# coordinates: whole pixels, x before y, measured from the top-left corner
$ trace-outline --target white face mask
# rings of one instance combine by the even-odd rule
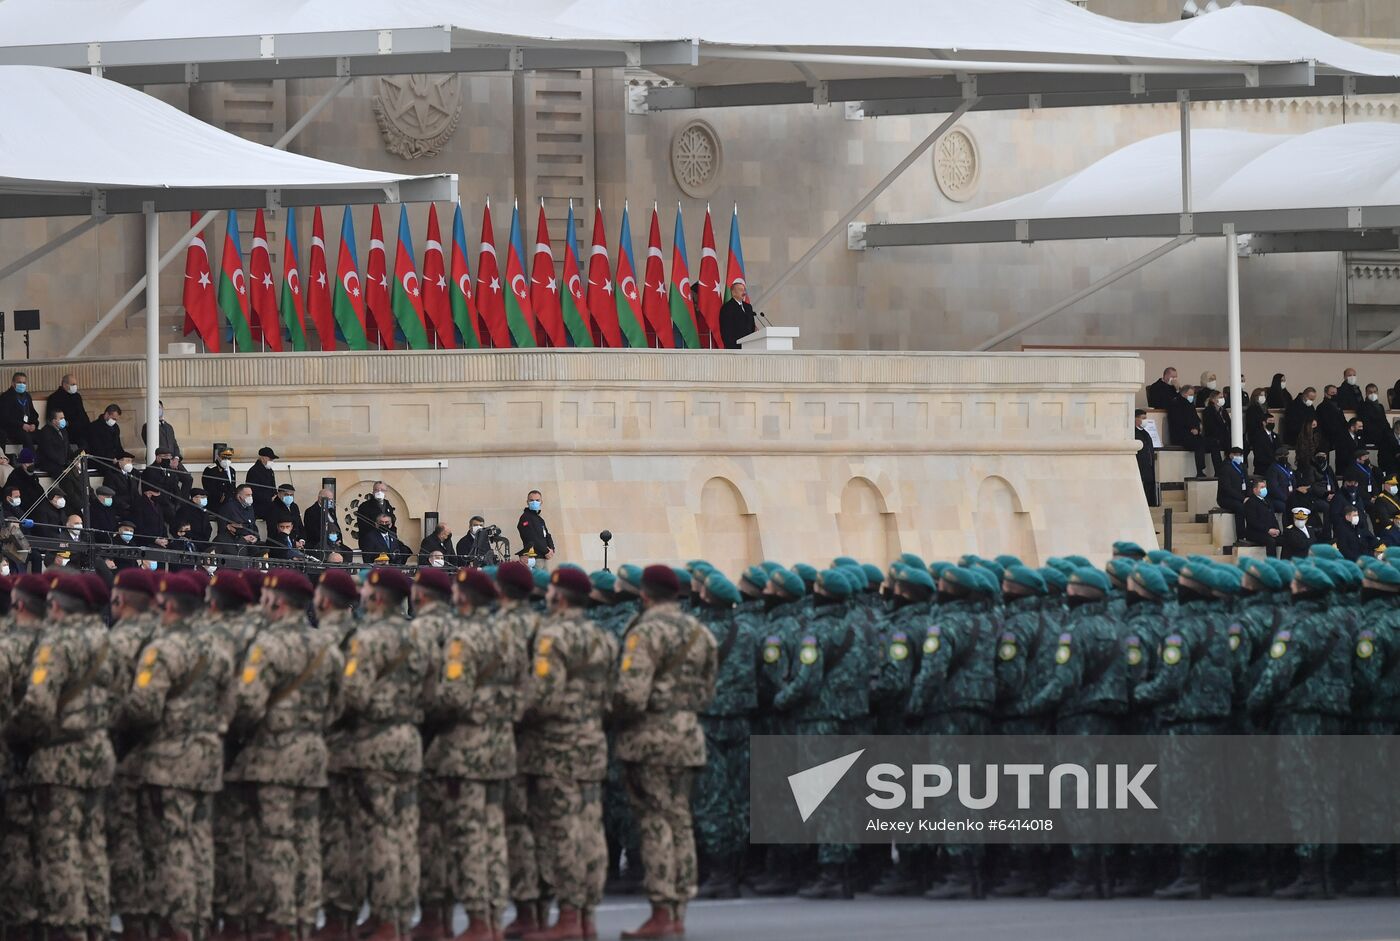
[[[0,576],[6,576],[10,575],[10,567],[7,562],[0,565]]]
[[[63,509],[66,505],[66,499],[61,497],[54,501],[53,500],[53,504],[56,508]]]
[[[1345,378],[1345,382],[1347,385],[1356,386],[1358,383],[1358,378],[1355,376],[1349,376]]]
[[[68,394],[76,394],[79,390],[78,384],[71,384],[66,387]]]
[[[1211,380],[1206,383],[1206,388],[1212,391],[1218,390],[1218,382],[1215,380]]]
[[[57,556],[54,561],[55,566],[64,567],[68,564],[68,559],[62,556]]]
[[[374,499],[382,501],[386,498],[386,491],[378,490],[373,493]]]
[[[527,557],[525,561],[528,567],[532,569],[536,566],[536,559],[533,557]]]
[[[216,573],[217,567],[213,565],[209,565],[204,567],[207,573],[212,576]]]
[[[240,503],[245,507],[251,507],[254,503],[252,496],[248,496],[240,499]]]
[[[1286,390],[1288,386],[1287,385],[1286,381],[1281,380],[1279,384],[1279,388]]]
[[[475,526],[470,527],[470,534],[474,536],[478,534],[481,531],[482,527],[478,525],[473,525]]]
[[[430,561],[430,566],[435,567],[445,567],[445,559],[432,558]]]
[[[1310,399],[1305,400],[1307,407],[1315,407],[1315,400]]]
[[[154,571],[158,568],[158,561],[154,560],[148,560],[143,563],[144,567],[149,570]]]
[[[1305,529],[1307,524],[1306,518],[1302,519],[1295,519],[1294,523],[1295,527],[1301,529]]]
[[[232,462],[227,459],[219,459],[218,466],[222,469],[226,470],[230,468]]]
[[[82,524],[76,524],[70,527],[69,531],[75,535],[81,533],[84,528]]]
[[[1367,399],[1371,402],[1379,402],[1379,395],[1376,393],[1372,393],[1367,396]]]
[[[7,501],[11,507],[19,507],[22,501],[21,498],[11,498]]]
[[[108,427],[114,427],[117,423],[115,419],[109,417],[109,418],[104,419],[105,423]]]
[[[1267,397],[1264,395],[1260,395],[1255,398],[1258,405],[1265,405],[1267,401]]]
[[[126,474],[131,473],[133,464],[129,463],[124,463],[120,465],[120,469],[121,473]]]

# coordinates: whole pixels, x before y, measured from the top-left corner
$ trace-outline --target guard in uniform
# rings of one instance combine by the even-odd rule
[[[0,781],[3,785],[0,798],[3,814],[0,818],[0,921],[21,938],[26,938],[38,919],[36,853],[34,847],[34,791],[25,786],[23,762],[28,751],[21,746],[4,743],[0,748]],[[43,630],[50,581],[44,575],[24,574],[10,579],[12,586],[7,593],[11,606],[4,631],[0,635],[0,716],[8,727],[17,704],[30,682],[30,664],[38,638]]]

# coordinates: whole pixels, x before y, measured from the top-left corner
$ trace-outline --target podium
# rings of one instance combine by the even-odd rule
[[[764,351],[792,351],[794,347],[794,342],[800,334],[800,329],[796,327],[766,326],[740,339],[741,348],[747,351],[755,350]]]

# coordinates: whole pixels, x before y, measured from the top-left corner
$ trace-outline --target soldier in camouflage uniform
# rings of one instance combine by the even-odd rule
[[[559,899],[559,917],[553,928],[542,925],[525,937],[531,941],[551,941],[596,936],[592,913],[602,898],[606,878],[607,856],[602,820],[602,783],[606,775],[607,750],[602,721],[617,653],[614,641],[583,614],[592,586],[586,574],[578,568],[561,567],[552,572],[549,593],[549,614],[538,626],[531,651],[531,663],[524,693],[524,712],[517,743],[517,766],[528,778],[528,809],[541,869]]]
[[[645,870],[645,888],[653,909],[650,916],[637,930],[622,933],[623,938],[655,938],[684,934],[685,907],[697,888],[697,874],[690,796],[695,769],[705,765],[705,744],[697,713],[708,704],[715,692],[717,645],[713,635],[701,623],[679,611],[673,602],[680,587],[674,572],[663,566],[650,566],[642,573],[643,611],[626,635],[616,678],[614,709],[618,721],[617,750],[622,762],[629,797],[640,828]]]
[[[416,839],[419,816],[417,781],[422,769],[422,743],[419,731],[430,655],[411,624],[402,617],[402,605],[412,589],[408,578],[396,569],[375,567],[364,582],[361,599],[365,617],[349,640],[342,680],[344,716],[347,720],[344,765],[351,772],[353,792],[351,833],[360,871],[366,875],[371,914],[369,941],[395,941],[412,916],[418,894],[419,862]]]
[[[21,767],[24,751],[5,743],[0,746],[0,841],[0,923],[20,938],[25,938],[39,917],[36,903],[37,875],[35,867],[33,791],[25,786]],[[10,609],[4,629],[0,633],[0,724],[9,725],[16,704],[24,692],[30,679],[29,666],[37,639],[43,629],[49,583],[43,576],[29,574],[4,579],[13,584],[5,593]]]
[[[428,713],[436,733],[424,759],[424,784],[432,781],[439,794],[444,861],[424,860],[424,881],[441,878],[446,887],[442,896],[449,909],[453,901],[460,901],[469,917],[469,929],[458,941],[492,941],[510,896],[504,814],[504,789],[516,772],[514,725],[526,661],[523,639],[492,615],[492,606],[499,594],[495,582],[478,570],[464,568],[457,572],[453,595],[457,617],[448,624],[441,661],[430,694]]]
[[[250,784],[257,813],[256,834],[250,855],[250,882],[263,906],[262,917],[274,941],[288,941],[302,928],[311,928],[321,895],[319,797],[327,784],[325,730],[332,709],[335,685],[344,668],[335,638],[309,629],[304,613],[315,592],[310,582],[298,572],[276,569],[265,577],[261,607],[267,624],[255,635],[238,669],[233,723],[245,742],[236,762],[240,778]],[[210,587],[211,592],[220,591],[225,572],[219,572]],[[348,582],[347,574],[334,573]]]
[[[426,767],[419,785],[420,818],[417,837],[420,866],[420,896],[421,920],[412,932],[415,941],[433,941],[451,936],[451,903],[446,864],[448,849],[443,833],[446,777]],[[429,678],[436,677],[441,668],[445,639],[457,619],[451,609],[452,577],[441,569],[422,567],[415,573],[411,599],[414,628],[420,640],[430,652]],[[430,751],[439,726],[430,715],[421,730],[425,760]]]
[[[606,731],[609,747],[607,777],[603,793],[603,811],[609,858],[608,892],[631,893],[641,884],[641,867],[639,834],[628,802],[620,763],[616,758],[613,730],[609,727]],[[591,579],[594,585],[592,596],[596,603],[589,611],[597,625],[614,638],[619,648],[628,626],[640,611],[640,585],[641,569],[634,565],[623,565],[616,576],[606,572],[594,573]]]
[[[147,891],[155,912],[166,926],[161,936],[186,941],[202,934],[211,917],[214,871],[212,824],[213,795],[222,784],[224,705],[234,667],[230,643],[219,643],[195,627],[203,610],[203,582],[182,572],[160,575],[156,602],[161,613],[160,629],[139,654],[135,678],[121,705],[123,722],[133,731],[135,744],[128,756],[129,767],[141,786],[137,815],[145,849]]]
[[[719,571],[711,571],[700,592],[703,621],[714,636],[717,648],[715,695],[700,717],[706,746],[706,765],[696,785],[694,813],[700,852],[708,867],[706,882],[699,887],[698,898],[739,898],[741,865],[747,848],[747,824],[749,816],[749,739],[752,715],[757,705],[756,670],[759,624],[755,602],[742,604],[739,589]]]
[[[1247,701],[1248,710],[1270,734],[1292,736],[1341,734],[1345,729],[1351,694],[1354,651],[1345,631],[1328,614],[1328,596],[1336,586],[1334,579],[1313,560],[1299,564],[1291,586],[1294,604],[1282,627],[1272,636],[1267,661]],[[1316,898],[1329,896],[1327,848],[1314,843],[1300,843],[1294,848],[1301,867],[1296,881],[1274,892],[1275,898]],[[1288,801],[1296,805],[1316,804],[1315,813],[1329,810],[1316,796],[1322,770],[1313,767],[1304,755],[1290,760],[1286,749],[1282,757],[1287,763],[1278,775]]]
[[[115,761],[109,737],[112,674],[105,627],[96,612],[101,597],[82,574],[44,574],[49,581],[48,622],[38,638],[28,669],[28,685],[13,717],[9,734],[29,751],[22,786],[31,791],[34,803],[33,842],[36,860],[40,923],[47,929],[50,941],[81,938],[88,930],[106,931],[109,926],[108,868],[105,843],[104,792],[112,783]]]

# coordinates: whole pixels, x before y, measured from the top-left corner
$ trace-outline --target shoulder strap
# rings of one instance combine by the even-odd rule
[[[270,711],[297,691],[314,675],[323,663],[330,645],[323,645],[317,653],[298,674],[289,681],[276,688],[269,696],[266,709]]]
[[[68,687],[60,694],[57,704],[57,711],[61,712],[93,685],[108,657],[110,648],[105,641],[87,670],[79,677],[77,681]]]
[[[207,671],[209,664],[207,656],[200,655],[194,666],[181,681],[172,685],[167,694],[168,699],[177,698],[187,692]]]

